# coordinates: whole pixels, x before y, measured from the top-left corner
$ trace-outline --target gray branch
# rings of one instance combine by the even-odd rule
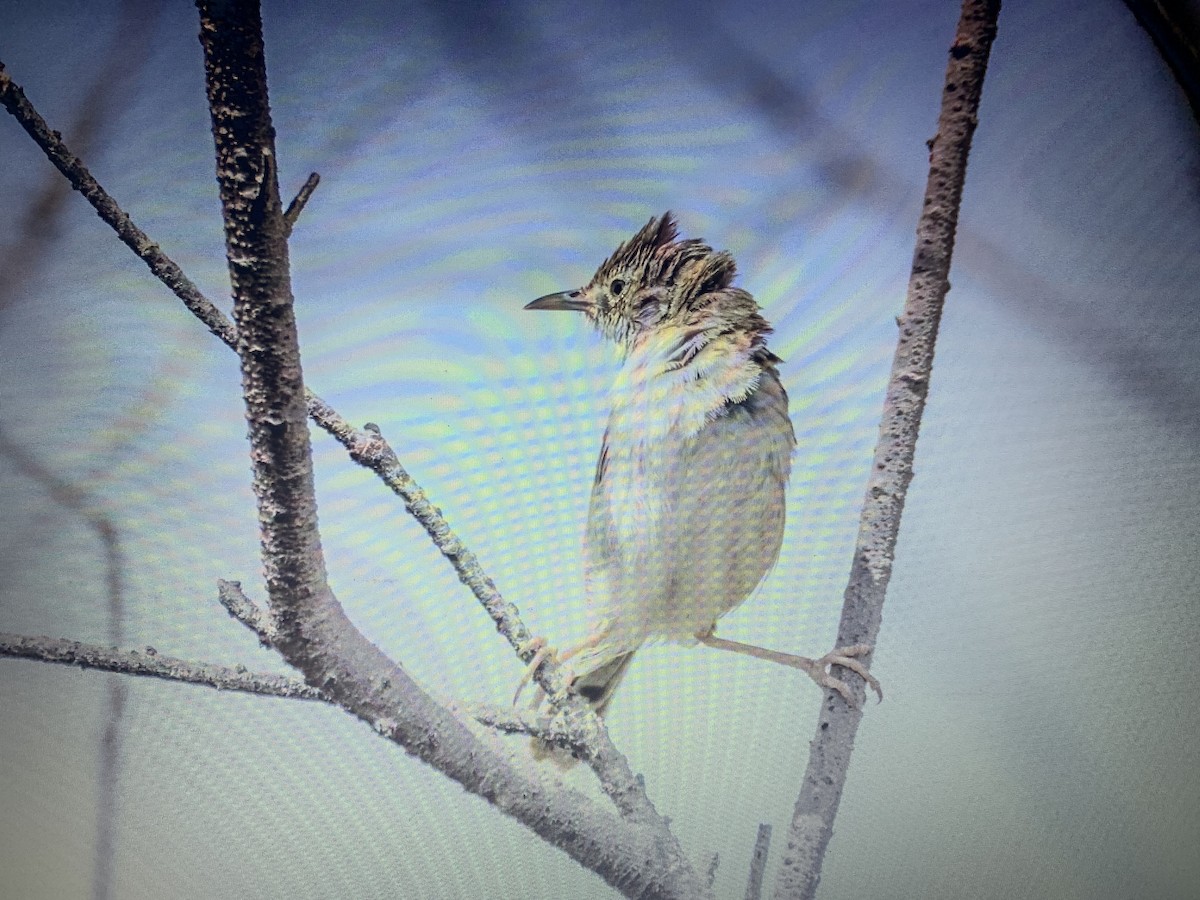
[[[286,234],[290,236],[299,217],[320,182],[320,175],[314,171],[308,177],[297,194],[293,199],[284,213],[284,219],[286,226]]]
[[[155,276],[174,292],[203,323],[229,346],[234,346],[235,338],[233,325],[146,233],[142,231],[103,189],[79,159],[67,149],[59,133],[52,130],[28,101],[20,87],[13,82],[0,61],[0,102],[22,126],[51,162],[89,202],[103,221],[113,228],[120,240],[145,262]]]
[[[269,648],[274,646],[275,630],[266,612],[248,598],[242,590],[239,582],[218,580],[218,597],[221,604],[232,617],[254,632],[263,646]]]
[[[906,492],[912,477],[916,441],[930,381],[936,336],[949,283],[948,277],[971,140],[976,125],[986,67],[997,28],[1000,0],[964,0],[955,40],[951,47],[936,136],[929,142],[930,168],[904,312],[898,320],[900,335],[887,388],[883,414],[840,623],[837,646],[876,643]],[[850,705],[831,689],[826,691],[802,786],[790,825],[786,849],[774,892],[774,898],[814,898],[849,766],[851,750],[861,718],[865,691],[862,678],[838,666],[838,676],[850,685],[858,706]]]
[[[120,649],[56,638],[24,636],[0,632],[0,657],[20,658],[81,667],[116,673],[203,685],[221,690],[234,691],[281,698],[329,701],[325,695],[297,678],[249,671],[243,666],[232,667],[211,663],[190,661],[160,654],[151,647],[141,651]]]
[[[769,851],[772,829],[770,824],[764,823],[759,825],[752,857],[745,895],[745,900],[760,900],[762,894],[763,882]]]

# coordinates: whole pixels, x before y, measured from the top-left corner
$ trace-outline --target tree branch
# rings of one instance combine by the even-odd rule
[[[338,704],[330,695],[294,677],[251,671],[241,664],[234,666],[182,659],[162,654],[151,647],[138,651],[43,636],[28,636],[0,631],[0,658],[20,659],[72,666],[117,674],[146,677],[274,698],[324,702],[333,705]],[[518,734],[553,742],[561,746],[571,747],[574,736],[556,725],[553,720],[535,720],[511,708],[478,703],[464,704],[450,701],[445,706],[454,713],[505,734]]]
[[[290,237],[297,220],[320,182],[320,175],[314,171],[308,177],[297,194],[293,199],[284,213],[284,219],[286,226],[286,234]]]
[[[255,633],[261,645],[269,648],[274,646],[275,630],[267,613],[251,600],[242,590],[239,582],[218,580],[218,597],[222,605],[231,616]]]
[[[764,823],[759,825],[751,861],[751,865],[745,893],[745,900],[760,900],[762,894],[763,882],[769,851],[772,829],[770,824]]]
[[[228,345],[233,346],[235,339],[233,325],[211,301],[207,299],[174,262],[140,229],[130,219],[101,187],[78,158],[67,149],[59,133],[52,130],[27,100],[21,88],[13,82],[0,61],[0,101],[77,191],[89,201],[101,219],[112,227],[121,241],[146,263],[156,277],[169,287],[202,322]]]
[[[907,488],[912,480],[916,441],[930,381],[935,343],[945,296],[949,289],[949,271],[971,140],[976,125],[986,67],[997,28],[1000,0],[964,0],[955,40],[950,52],[936,135],[930,143],[930,168],[904,312],[898,320],[900,335],[887,387],[879,439],[868,484],[836,645],[876,643]],[[787,846],[774,891],[775,898],[813,898],[819,881],[821,865],[832,831],[865,698],[864,680],[839,666],[837,676],[850,685],[859,706],[848,705],[835,691],[826,690],[806,772],[789,829]]]
[[[217,664],[190,661],[160,654],[151,647],[142,652],[113,648],[56,638],[23,636],[9,633],[0,633],[0,656],[77,666],[115,673],[183,682],[226,690],[283,698],[329,701],[323,693],[296,678],[248,671],[244,666],[231,667]]]

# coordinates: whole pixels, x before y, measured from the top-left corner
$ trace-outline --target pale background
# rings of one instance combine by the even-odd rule
[[[579,317],[520,311],[529,298],[580,285],[614,246],[652,215],[673,208],[684,232],[730,250],[773,324],[799,441],[783,556],[755,596],[720,625],[725,636],[818,655],[833,642],[908,267],[956,2],[701,5],[457,5],[266,3],[267,58],[286,196],[315,168],[324,177],[291,242],[306,380],[353,422],[374,421],[534,630],[566,644],[582,626],[579,546],[614,359]],[[929,404],[875,663],[888,699],[866,713],[822,883],[822,898],[1185,898],[1200,895],[1200,560],[1200,354],[1200,204],[1196,126],[1165,67],[1122,3],[1010,2],[991,58]],[[592,898],[613,892],[562,854],[335,709],[141,680],[130,683],[120,775],[114,897]],[[236,363],[76,197],[71,197],[48,262],[0,315],[0,407],[6,433],[104,501],[128,552],[127,645],[276,671],[281,664],[217,606],[215,579],[237,578],[262,599]],[[700,868],[719,851],[718,896],[741,897],[758,823],[772,823],[771,884],[819,705],[815,687],[797,673],[700,648],[663,646],[641,654],[608,717],[611,731]],[[504,703],[521,665],[398,501],[323,434],[314,438],[322,530],[333,585],[356,625],[435,692]],[[98,752],[109,675],[0,659],[0,897],[73,898],[91,894]],[[88,160],[100,181],[215,300],[228,296],[195,9],[175,2],[154,13],[144,64],[114,102],[105,136]],[[0,456],[0,630],[104,642],[107,630],[101,551],[94,534]],[[109,3],[0,3],[0,58],[54,127],[64,129],[116,35]],[[0,121],[0,249],[16,243],[15,217],[54,173],[9,117]]]

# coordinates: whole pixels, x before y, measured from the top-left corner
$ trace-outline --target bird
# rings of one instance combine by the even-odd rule
[[[651,641],[697,643],[777,662],[805,671],[819,685],[836,690],[854,706],[848,686],[826,670],[835,663],[858,673],[882,697],[881,688],[859,659],[871,651],[865,644],[838,648],[817,660],[716,637],[716,621],[746,600],[777,561],[784,536],[786,493],[796,441],[778,365],[783,361],[766,346],[772,329],[750,292],[734,286],[735,258],[697,239],[679,240],[677,222],[669,211],[652,219],[614,251],[583,288],[546,295],[526,304],[525,310],[576,310],[619,349],[622,361],[608,394],[611,407],[593,480],[583,551],[588,627],[586,640],[558,654],[542,637],[529,642],[534,652],[513,700],[547,657],[568,666],[570,686],[603,716],[639,648]]]

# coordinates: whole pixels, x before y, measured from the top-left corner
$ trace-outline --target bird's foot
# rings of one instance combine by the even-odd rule
[[[856,657],[869,654],[874,647],[866,644],[857,644],[836,648],[819,659],[813,660],[803,657],[796,657],[797,661],[803,661],[796,666],[804,670],[819,686],[836,690],[851,707],[858,706],[845,682],[833,676],[828,670],[828,666],[837,665],[849,669],[859,675],[877,695],[878,702],[882,702],[883,694],[881,684]]]
[[[716,637],[713,630],[695,635],[699,641],[707,646],[736,652],[803,670],[819,686],[836,690],[852,708],[857,706],[847,684],[830,673],[827,668],[833,665],[840,665],[858,674],[877,695],[881,703],[883,695],[880,683],[856,657],[867,655],[873,649],[871,645],[859,644],[837,648],[818,659],[775,651],[744,643]]]
[[[545,637],[535,637],[520,646],[517,651],[522,655],[532,650],[534,654],[527,665],[513,698],[513,705],[516,705],[524,689],[532,679],[539,668],[549,659],[560,665],[582,652],[596,647],[608,636],[608,630],[605,626],[591,634],[581,642],[559,654],[555,648],[548,646]],[[564,672],[568,688],[575,682],[577,675],[571,671]],[[540,705],[544,695],[539,692],[530,708],[535,708]]]
[[[532,650],[534,654],[527,665],[514,694],[512,705],[516,705],[524,689],[531,680],[541,665],[548,659],[557,659],[556,650],[547,644],[546,638],[538,636],[531,639],[518,647],[518,653],[522,655]],[[540,704],[540,698],[535,699],[535,705]]]

